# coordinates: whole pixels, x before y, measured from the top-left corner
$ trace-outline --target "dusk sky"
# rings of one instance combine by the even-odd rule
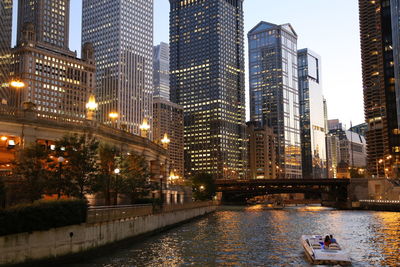
[[[322,77],[324,94],[328,103],[328,115],[330,119],[338,118],[349,127],[351,119],[354,125],[364,121],[360,50],[359,32],[358,1],[352,0],[245,0],[245,34],[261,20],[277,24],[291,23],[298,35],[298,48],[309,48],[322,56]],[[154,13],[154,43],[156,44],[162,41],[168,42],[169,26],[169,0],[155,0]],[[81,45],[81,0],[71,0],[70,50],[79,50]],[[14,26],[16,23],[16,16],[14,7]],[[247,36],[246,39],[246,61],[247,65]],[[15,26],[14,28],[14,43],[15,41]],[[246,88],[249,82],[246,78]]]

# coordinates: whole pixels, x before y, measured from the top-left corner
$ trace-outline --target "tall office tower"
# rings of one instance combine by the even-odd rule
[[[394,68],[395,84],[396,96],[397,116],[398,124],[400,124],[400,0],[390,0],[391,8],[391,16],[392,22],[391,20],[392,26],[393,44]]]
[[[279,178],[290,179],[297,179],[302,177],[300,131],[299,100],[298,83],[297,52],[297,35],[290,24],[278,25],[265,22],[261,22],[248,33],[249,45],[250,113],[250,120],[260,122],[262,126],[267,125],[272,127],[277,137],[277,161],[279,169]]]
[[[9,81],[9,71],[11,52],[11,47],[12,25],[12,0],[4,0],[0,2],[0,55],[0,104],[6,104],[8,99],[9,91],[8,85]]]
[[[395,90],[399,88],[399,84],[396,80],[395,70],[399,70],[398,59],[394,55],[398,53],[398,38],[399,33],[398,28],[399,14],[397,9],[396,1],[384,0],[373,1],[365,0],[359,0],[361,41],[364,97],[365,114],[365,118],[368,125],[368,130],[366,136],[368,151],[368,172],[376,177],[382,177],[385,175],[384,170],[376,167],[377,163],[381,160],[385,160],[385,166],[389,169],[389,173],[394,176],[399,175],[400,147],[400,134],[398,116],[399,110],[396,104],[396,93],[398,98],[400,93]]]
[[[171,102],[163,97],[153,97],[153,116],[154,120],[153,124],[154,128],[154,141],[159,144],[166,134],[170,142],[168,148],[168,152],[170,163],[170,169],[174,176],[184,177],[184,126],[183,107]]]
[[[326,139],[324,100],[322,93],[321,68],[321,57],[309,49],[303,49],[298,51],[298,70],[300,110],[301,143],[302,151],[302,168],[303,178],[316,179],[326,178]]]
[[[35,25],[35,39],[37,43],[46,43],[68,51],[69,39],[69,12],[70,0],[57,0],[53,1],[45,0],[19,0],[18,5],[18,20],[17,39],[19,43],[23,39],[22,35],[25,23],[31,23]]]
[[[170,98],[169,74],[169,45],[165,43],[161,42],[161,43],[153,48],[153,73],[154,95],[156,97],[162,97],[169,100]]]
[[[34,104],[40,116],[57,119],[62,116],[68,117],[68,120],[81,120],[86,118],[86,104],[95,87],[95,67],[92,44],[86,43],[82,49],[82,59],[77,58],[76,53],[69,50],[64,40],[68,40],[69,1],[61,0],[59,1],[19,1],[19,15],[18,36],[17,45],[12,51],[11,76],[21,80],[25,84],[24,88],[13,90],[10,99],[12,104],[19,107],[25,102],[30,102]],[[56,33],[64,33],[60,35]]]
[[[140,134],[140,126],[145,118],[152,126],[153,68],[152,58],[153,54],[153,1],[145,0],[105,0],[101,1],[93,0],[83,0],[82,30],[82,42],[92,42],[95,50],[96,68],[96,95],[99,105],[98,118],[100,122],[114,126],[135,134]],[[118,113],[118,119],[109,116],[110,113]],[[151,129],[149,138],[152,138]]]
[[[245,132],[245,99],[244,64],[243,7],[243,0],[214,0],[204,1],[170,0],[170,72],[171,100],[183,106],[185,115],[185,171],[188,175],[205,172],[213,174],[216,178],[221,179],[241,178],[245,177],[247,162]]]
[[[260,129],[260,122],[247,122],[247,132],[249,148],[248,147],[249,163],[249,179],[277,179],[276,152],[276,145],[275,143],[276,137],[272,129],[265,125]]]
[[[337,169],[340,162],[340,141],[338,136],[333,133],[329,134],[328,133],[326,137],[327,149],[327,157],[328,165],[327,163],[328,174],[328,178],[337,178]]]

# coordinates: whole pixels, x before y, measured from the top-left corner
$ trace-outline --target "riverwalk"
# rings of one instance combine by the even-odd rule
[[[25,263],[32,261],[52,259],[72,254],[81,253],[130,238],[159,231],[215,211],[217,206],[215,202],[194,202],[184,204],[166,205],[161,208],[157,209],[150,205],[127,206],[105,207],[97,207],[89,209],[86,223],[75,225],[51,229],[47,231],[38,231],[30,233],[23,233],[5,236],[0,237],[0,265]]]

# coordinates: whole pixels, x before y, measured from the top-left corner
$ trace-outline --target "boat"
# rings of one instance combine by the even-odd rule
[[[303,235],[301,238],[301,242],[306,254],[308,259],[310,260],[312,264],[323,265],[348,265],[352,263],[348,255],[336,241],[328,246],[324,246],[324,237],[320,235]]]

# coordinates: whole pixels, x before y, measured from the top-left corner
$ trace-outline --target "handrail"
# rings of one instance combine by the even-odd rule
[[[148,206],[152,206],[152,204],[136,204],[134,205],[119,205],[101,206],[89,206],[88,209],[91,210],[108,209],[113,209],[130,208],[143,207]]]

